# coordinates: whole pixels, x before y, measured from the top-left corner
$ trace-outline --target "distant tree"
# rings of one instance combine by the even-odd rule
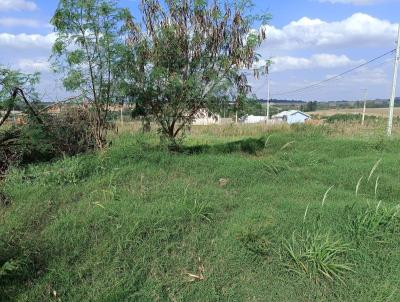
[[[318,106],[318,102],[316,101],[309,101],[311,102],[307,102],[305,105],[301,105],[300,108],[300,110],[307,112],[312,112],[317,110]]]
[[[36,111],[34,109],[29,102],[26,95],[35,96],[36,98],[35,85],[39,80],[39,73],[31,74],[25,74],[18,71],[3,67],[0,66],[0,108],[5,114],[0,114],[0,128],[9,117],[14,107],[17,106],[18,102],[23,101],[32,115],[39,121],[42,122]]]
[[[51,21],[57,34],[57,38],[53,46],[54,64],[58,72],[65,72],[64,86],[71,91],[79,91],[85,99],[90,101],[93,109],[96,143],[98,148],[102,148],[106,145],[107,122],[110,105],[116,101],[118,83],[121,79],[121,73],[116,67],[121,59],[125,41],[124,34],[124,25],[130,13],[126,10],[117,8],[117,1],[107,0],[60,0],[56,11]]]
[[[256,49],[265,38],[265,30],[252,31],[251,27],[255,19],[267,20],[265,18],[252,16],[250,12],[252,5],[250,0],[243,1],[235,0],[231,2],[224,1],[188,0],[175,1],[141,0],[144,32],[140,31],[140,26],[133,21],[128,23],[130,30],[129,43],[131,47],[129,58],[127,83],[131,86],[130,95],[143,116],[150,116],[159,124],[162,137],[167,138],[171,146],[177,146],[185,129],[191,125],[196,116],[205,108],[211,111],[221,109],[221,102],[230,91],[235,93],[234,101],[238,104],[244,100],[249,88],[245,74],[241,72],[244,68],[251,68],[257,59]]]

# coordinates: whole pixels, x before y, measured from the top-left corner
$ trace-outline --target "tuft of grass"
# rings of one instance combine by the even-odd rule
[[[288,266],[289,270],[299,274],[304,274],[314,281],[318,283],[324,279],[332,280],[338,280],[344,283],[343,275],[347,272],[353,272],[352,265],[344,261],[343,257],[351,250],[349,245],[338,239],[335,239],[329,232],[325,233],[318,231],[303,230],[301,233],[293,232],[291,238],[285,242],[284,247],[291,262],[292,263]]]
[[[400,233],[400,206],[392,207],[387,207],[381,204],[383,202],[378,202],[374,207],[371,203],[367,207],[357,208],[354,204],[351,208],[346,208],[347,218],[346,228],[351,237],[359,244],[364,243],[368,243],[372,240],[379,242],[384,242],[391,239],[392,235]]]

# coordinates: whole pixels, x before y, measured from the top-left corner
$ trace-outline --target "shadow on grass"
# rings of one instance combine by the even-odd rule
[[[182,146],[179,153],[189,154],[189,155],[209,153],[212,154],[226,154],[238,152],[246,153],[252,155],[254,155],[265,148],[266,139],[264,138],[257,139],[251,138],[247,138],[249,139],[245,139],[237,141],[220,144],[210,145],[206,144],[204,145],[186,146]]]

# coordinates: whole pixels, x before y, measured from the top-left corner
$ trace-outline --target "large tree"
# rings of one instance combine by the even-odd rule
[[[53,48],[56,69],[60,72],[65,72],[64,86],[71,91],[79,91],[85,100],[89,100],[93,111],[96,141],[99,148],[104,147],[106,143],[107,123],[110,105],[117,101],[118,84],[121,79],[120,74],[116,67],[120,59],[125,40],[124,35],[124,26],[129,15],[128,11],[117,7],[117,2],[110,0],[60,0],[58,7],[51,21],[57,34],[57,38]]]
[[[221,100],[233,89],[235,93],[235,100],[242,100],[249,90],[246,77],[242,70],[252,67],[257,58],[256,49],[265,38],[265,32],[250,30],[255,18],[250,12],[252,6],[249,0],[242,1],[238,0],[231,1],[179,0],[141,0],[142,20],[143,33],[140,26],[132,21],[127,23],[130,29],[129,43],[131,50],[127,63],[128,73],[127,81],[131,88],[130,94],[143,116],[151,116],[159,125],[162,133],[173,145],[177,145],[179,137],[183,132],[204,109],[211,110],[221,107]]]

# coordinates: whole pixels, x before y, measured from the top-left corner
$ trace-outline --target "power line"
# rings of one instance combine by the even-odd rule
[[[280,93],[275,93],[272,95],[277,96],[286,95],[304,91],[313,88],[330,81],[340,78],[345,75],[350,73],[361,68],[374,62],[390,54],[394,53],[397,49],[392,50],[372,59],[366,62],[339,74],[329,78],[313,84],[297,89]]]
[[[347,79],[343,77],[338,77],[329,82],[325,83],[321,83],[310,88],[307,90],[315,91],[319,89],[325,88],[330,86],[328,85],[332,83],[332,82],[335,84],[343,83],[343,80]],[[385,60],[385,61],[378,64],[375,64],[370,67],[377,68],[390,64],[392,64],[393,60],[394,59],[388,59],[390,60]],[[359,73],[355,73],[356,75]],[[304,90],[302,91],[307,91],[305,90]]]

